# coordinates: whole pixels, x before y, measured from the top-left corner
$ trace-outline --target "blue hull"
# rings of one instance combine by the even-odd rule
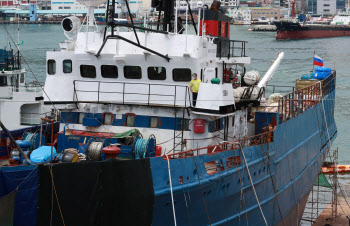
[[[174,215],[178,225],[265,225],[249,179],[247,169],[243,160],[242,152],[237,149],[192,157],[169,160],[174,203],[174,212],[172,206],[168,162],[161,157],[134,160],[68,163],[32,166],[4,167],[0,169],[0,197],[8,194],[24,181],[17,194],[14,221],[14,225],[48,225],[53,215],[54,225],[62,225],[60,220],[64,217],[66,225],[97,225],[129,224],[134,225],[174,225]],[[296,225],[300,222],[309,192],[318,174],[330,147],[337,134],[337,130],[334,118],[335,89],[333,81],[328,93],[323,101],[304,111],[299,110],[298,115],[278,124],[273,133],[273,141],[242,148],[248,164],[250,175],[266,220],[269,225]],[[56,206],[51,187],[52,175],[54,175],[55,186],[62,211]],[[209,162],[219,162],[220,170],[208,173],[205,164]],[[232,166],[228,160],[239,155],[241,162]]]
[[[278,125],[274,133],[274,142],[269,143],[268,147],[264,145],[248,147],[243,149],[246,157],[253,182],[263,212],[269,225],[282,224],[282,218],[285,223],[296,224],[300,221],[308,194],[318,174],[330,147],[331,142],[335,139],[337,131],[333,113],[335,96],[334,91],[329,94],[325,100],[298,116]],[[204,163],[219,160],[225,165],[226,158],[235,156],[234,150],[230,150],[212,155],[197,156],[193,158],[175,159],[170,160],[171,176],[176,220],[178,225],[230,225],[247,224],[247,218],[250,225],[261,225],[265,224],[253,193],[243,161],[239,168],[235,167],[221,171],[213,175],[208,175],[205,168]],[[167,161],[160,158],[151,158],[151,165],[155,194],[155,200],[153,218],[154,225],[173,224],[173,214]],[[240,175],[242,180],[245,205],[241,194]],[[270,156],[270,161],[261,153],[266,153],[268,148]],[[183,177],[183,184],[179,183],[179,177]],[[325,122],[324,108],[328,123]],[[271,174],[267,171],[270,163]],[[201,185],[198,184],[198,171]],[[276,194],[273,188],[273,183],[276,189]],[[325,126],[328,125],[328,133]]]

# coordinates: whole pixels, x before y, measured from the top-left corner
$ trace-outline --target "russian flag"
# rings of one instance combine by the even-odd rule
[[[321,66],[323,66],[323,61],[319,56],[315,55],[314,56],[314,65]]]

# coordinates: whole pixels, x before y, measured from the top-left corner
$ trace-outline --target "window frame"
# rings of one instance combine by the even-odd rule
[[[110,112],[107,112],[102,114],[103,121],[103,125],[112,125],[113,123],[114,118],[114,114]],[[106,124],[106,115],[109,115],[111,117],[110,122],[110,124]]]
[[[56,61],[53,59],[49,59],[47,62],[47,73],[50,75],[55,75],[56,73]],[[53,63],[53,68],[51,68],[52,69],[53,69],[51,72],[50,68],[50,64],[52,61]]]
[[[165,67],[157,66],[151,66],[147,68],[147,76],[149,80],[157,80],[161,81],[166,80],[166,69]],[[160,68],[164,69],[164,79],[163,77],[159,78],[154,78],[151,76],[150,78],[150,70],[153,68]],[[159,73],[158,75],[160,75]]]
[[[173,68],[172,73],[172,77],[173,81],[178,82],[190,82],[192,79],[192,70],[189,68]],[[190,72],[189,80],[183,80],[185,79],[178,80],[180,79],[175,80],[174,73],[175,70],[189,70]]]
[[[119,71],[117,66],[115,65],[101,65],[100,69],[101,71],[101,75],[103,78],[107,78],[116,79],[119,77]],[[104,72],[106,72],[104,68],[103,70],[104,67],[112,67],[116,68],[116,74],[112,73],[112,75],[116,75],[116,77],[108,76],[110,75],[106,76]]]
[[[96,72],[96,67],[93,65],[82,65],[84,64],[80,65],[80,76],[84,78],[96,78],[97,74],[96,76],[97,73]],[[82,67],[93,67],[94,69],[94,77],[87,76],[83,76],[82,69],[83,71]]]
[[[126,65],[123,67],[124,78],[127,79],[142,79],[142,68],[140,66]],[[129,67],[135,67],[139,68],[140,72],[140,76],[135,77],[131,76],[131,77],[125,72],[127,71],[126,68]]]
[[[63,71],[63,73],[67,74],[72,73],[72,68],[73,70],[72,65],[72,60],[68,59],[66,59],[62,61]],[[70,72],[65,72],[65,61],[70,61],[70,66],[71,64],[70,68]]]
[[[0,87],[8,86],[8,81],[7,76],[3,75],[4,76],[0,76],[0,82],[1,80],[0,84]],[[4,83],[2,82],[5,81]]]
[[[159,117],[157,116],[150,116],[149,119],[149,128],[158,128],[158,123]],[[152,125],[151,122],[152,119],[155,119],[156,121],[156,126],[154,127],[155,126],[150,126]]]
[[[82,124],[83,122],[84,116],[85,118],[85,113],[84,112],[80,112],[78,115],[77,124]]]
[[[125,116],[125,126],[130,127],[134,127],[135,123],[135,121],[136,115],[133,113],[126,113]],[[132,117],[133,119],[132,125],[128,125],[128,119]]]

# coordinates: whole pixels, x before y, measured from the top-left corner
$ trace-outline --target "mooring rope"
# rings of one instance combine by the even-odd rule
[[[174,221],[174,225],[177,226],[176,220],[176,216],[174,204],[173,192],[172,187],[171,172],[169,159],[167,155],[168,154],[165,154],[167,159],[168,168],[169,178],[169,182],[171,194],[172,205],[173,213]]]
[[[243,158],[246,166],[249,179],[255,198],[259,207],[261,214],[266,225],[267,226],[268,226],[268,224],[261,207],[259,200],[257,196],[253,182],[251,178],[251,177],[248,165],[243,151],[242,147],[240,143],[238,143],[240,147],[240,149],[242,153]]]

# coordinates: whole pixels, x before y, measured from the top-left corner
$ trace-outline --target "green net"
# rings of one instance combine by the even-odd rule
[[[315,180],[314,185],[319,186],[327,187],[330,188],[332,187],[325,176],[323,172],[321,170],[321,172],[316,179],[316,182]]]
[[[113,138],[124,138],[130,136],[138,136],[140,133],[138,129],[133,129],[122,133],[118,133],[114,134]]]

